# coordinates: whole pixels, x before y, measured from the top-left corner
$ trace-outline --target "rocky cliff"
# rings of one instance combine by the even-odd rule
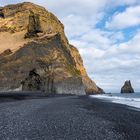
[[[87,94],[101,93],[103,90],[96,86],[96,84],[89,78],[83,65],[82,59],[78,51],[74,46],[70,45],[65,35],[64,31],[64,27],[62,23],[57,19],[57,17],[42,7],[28,2],[23,3],[14,5],[10,5],[0,8],[0,61],[0,89],[3,90],[14,89],[20,87],[20,85],[24,83],[23,90],[30,90],[29,85],[33,84],[30,82],[37,84],[35,80],[41,80],[45,87],[49,87],[48,84],[53,83],[56,90],[57,86],[58,85],[63,87],[67,85],[62,82],[66,80],[69,85],[66,86],[70,87],[71,79],[68,83],[68,79],[78,78],[82,81],[84,89]],[[29,73],[33,70],[37,70],[36,77],[34,77],[33,73]],[[75,80],[80,83],[75,85],[81,86],[80,80]],[[59,91],[62,91],[62,88],[59,88]],[[78,89],[83,89],[82,87]]]
[[[134,93],[134,90],[131,84],[131,83],[130,79],[129,81],[125,81],[125,82],[122,88],[121,89],[121,93]]]

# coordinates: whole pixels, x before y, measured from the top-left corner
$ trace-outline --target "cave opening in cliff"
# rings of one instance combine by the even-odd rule
[[[4,13],[0,12],[0,18],[4,18]]]

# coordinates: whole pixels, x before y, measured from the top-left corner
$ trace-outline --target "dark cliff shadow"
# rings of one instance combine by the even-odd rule
[[[41,92],[0,92],[0,103],[4,102],[8,102],[17,101],[31,99],[36,99],[48,97],[43,93]]]
[[[22,91],[18,91],[20,92],[0,92],[0,103],[7,102],[12,102],[24,100],[37,99],[41,99],[52,98],[59,97],[72,96],[76,96],[72,94],[52,94],[54,93],[50,94],[44,94],[46,93],[39,91],[37,92],[33,91],[35,92],[31,91],[26,92]]]

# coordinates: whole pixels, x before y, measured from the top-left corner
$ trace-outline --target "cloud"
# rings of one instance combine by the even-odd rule
[[[140,55],[139,57],[140,51],[140,31],[137,31],[137,32],[133,38],[129,41],[118,44],[113,44],[105,49],[96,48],[96,45],[93,43],[89,44],[84,41],[76,41],[72,40],[71,42],[76,45],[79,49],[81,54],[84,59],[84,62],[88,72],[93,79],[102,87],[108,91],[114,89],[116,92],[121,87],[123,82],[127,80],[131,79],[134,84],[134,86],[137,92],[139,90],[139,86],[138,84],[139,79],[138,75],[140,75]],[[109,86],[113,85],[112,86],[112,87]]]
[[[140,1],[136,0],[117,0],[113,3],[116,5],[135,5],[140,4]]]
[[[120,55],[125,54],[127,56],[131,56],[132,58],[133,54],[135,56],[139,55],[140,51],[140,31],[138,31],[135,35],[130,41],[121,43],[122,44],[112,46],[108,51],[108,56],[116,55]]]
[[[80,40],[87,41],[89,43],[95,44],[93,45],[96,46],[96,47],[104,49],[108,47],[111,43],[111,42],[108,37],[107,37],[105,32],[95,29],[93,30],[92,30],[83,35],[80,39]]]
[[[124,36],[122,32],[118,31],[120,32],[113,32],[103,31],[99,29],[95,29],[95,28],[93,29],[88,32],[87,32],[81,36],[80,40],[83,41],[88,42],[88,44],[91,43],[89,44],[94,44],[94,46],[95,48],[106,49],[109,47],[110,47],[115,43],[119,41],[120,41],[124,40]]]
[[[63,19],[63,23],[66,25],[65,28],[66,33],[69,37],[70,38],[77,37],[75,36],[80,36],[81,34],[85,34],[86,32],[91,30],[90,23],[83,18],[83,17],[79,15],[74,15],[72,14],[67,16]],[[79,24],[80,22],[80,26]]]
[[[113,16],[111,21],[110,22],[106,22],[106,27],[112,29],[119,29],[128,28],[128,27],[140,25],[140,6],[136,6],[134,7],[130,7],[126,9],[127,10],[121,13],[117,13]]]

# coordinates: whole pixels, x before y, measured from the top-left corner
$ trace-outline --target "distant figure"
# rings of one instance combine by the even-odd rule
[[[134,93],[134,89],[132,87],[130,79],[129,81],[125,81],[125,82],[122,88],[121,89],[121,93]]]

